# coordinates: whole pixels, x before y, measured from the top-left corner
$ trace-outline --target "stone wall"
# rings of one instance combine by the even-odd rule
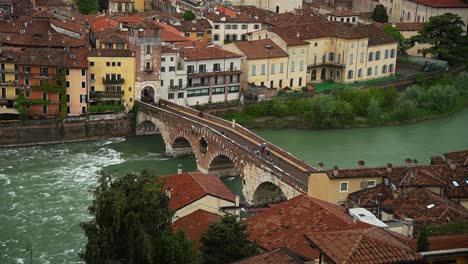
[[[135,131],[133,120],[126,118],[121,119],[92,121],[85,120],[67,121],[58,124],[52,120],[40,120],[32,121],[0,123],[0,147],[4,146],[28,144],[67,141],[82,140],[90,138],[101,138],[123,136],[133,135]]]

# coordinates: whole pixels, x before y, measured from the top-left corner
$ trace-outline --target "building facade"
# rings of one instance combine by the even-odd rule
[[[232,17],[219,14],[219,12],[215,13],[210,13],[205,15],[205,18],[208,20],[212,27],[212,38],[213,44],[218,45],[223,45],[232,42],[240,40],[247,40],[247,34],[261,29],[261,21],[253,17],[243,14],[238,14]]]

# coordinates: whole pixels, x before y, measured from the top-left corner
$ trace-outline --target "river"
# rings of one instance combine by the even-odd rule
[[[92,198],[89,190],[96,183],[95,173],[101,169],[116,175],[139,171],[143,168],[151,169],[161,175],[175,173],[179,164],[183,164],[184,171],[193,171],[196,167],[194,157],[174,158],[163,157],[164,144],[160,135],[146,137],[132,137],[35,147],[0,149],[0,263],[29,263],[29,253],[26,249],[29,241],[32,245],[34,263],[67,263],[80,262],[77,254],[85,243],[85,238],[78,224],[88,219],[87,208]],[[256,131],[259,135],[312,164],[322,161],[329,167],[336,165],[343,167],[356,166],[356,161],[362,159],[370,166],[381,166],[388,162],[399,164],[407,157],[418,159],[420,163],[428,163],[430,156],[453,150],[468,149],[468,109],[446,118],[404,126],[339,130],[329,130],[317,131],[292,129],[278,130],[262,130]],[[225,183],[237,193],[241,185],[236,179]]]

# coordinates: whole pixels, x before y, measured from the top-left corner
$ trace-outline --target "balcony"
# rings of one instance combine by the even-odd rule
[[[103,84],[106,85],[125,84],[123,83],[125,83],[125,79],[124,78],[116,79],[107,79],[103,77]]]
[[[98,99],[96,100],[103,99],[103,100],[110,99],[120,99],[123,97],[124,93],[124,91],[95,91],[89,93],[90,99]]]
[[[147,73],[149,73],[153,72],[153,67],[149,67],[151,68],[146,68],[143,70]]]
[[[19,86],[19,81],[17,80],[0,80],[0,84],[8,86]]]
[[[227,70],[219,69],[214,70],[211,72],[204,71],[202,72],[194,71],[188,72],[188,77],[198,77],[217,76],[228,75],[235,74],[239,74],[243,73],[236,67],[232,67],[234,68],[228,68]]]
[[[189,84],[188,83],[187,88],[194,88],[201,87],[205,87],[209,86],[208,82],[204,82],[206,83],[195,83]]]
[[[335,67],[342,68],[346,68],[346,66],[345,64],[337,63],[333,61],[327,61],[323,62],[323,61],[321,62],[316,62],[308,65],[308,68],[321,67],[325,67],[323,66],[330,67]]]

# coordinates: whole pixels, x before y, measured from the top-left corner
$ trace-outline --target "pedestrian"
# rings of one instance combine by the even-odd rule
[[[159,100],[158,103],[159,108],[161,108],[161,100]]]
[[[266,144],[264,141],[262,144],[261,142],[261,146],[260,144],[262,154],[263,154],[266,148]]]
[[[203,118],[203,113],[200,109],[198,116],[199,114],[199,117]]]
[[[270,151],[268,149],[266,152],[266,157],[269,162],[271,159],[270,155]]]

